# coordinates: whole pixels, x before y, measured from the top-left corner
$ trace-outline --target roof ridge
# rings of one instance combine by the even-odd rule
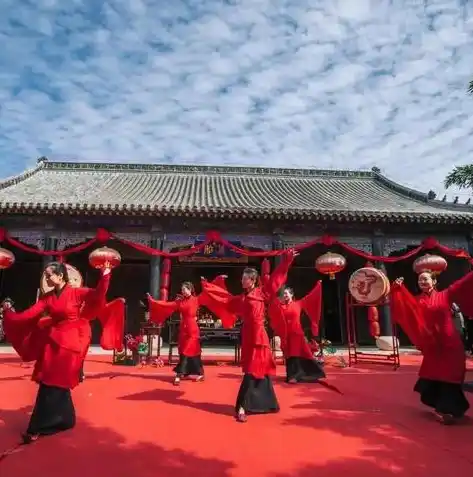
[[[26,170],[19,174],[5,179],[0,181],[0,190],[4,189],[22,182],[35,174],[42,169],[44,169],[47,162],[47,158],[42,157],[37,160],[37,163],[35,167]]]
[[[373,178],[374,175],[372,171],[364,171],[327,169],[293,168],[280,168],[249,166],[234,166],[171,164],[138,164],[116,163],[50,161],[43,158],[42,162],[44,169],[55,170],[67,170],[107,172],[139,172],[190,173],[194,172],[236,175],[246,174],[251,175],[265,175],[299,177],[332,177]]]
[[[369,171],[340,170],[330,169],[277,168],[249,166],[236,166],[156,164],[138,164],[116,163],[86,162],[50,161],[45,157],[40,157],[35,167],[0,182],[0,191],[22,182],[42,170],[47,170],[61,172],[75,172],[86,171],[127,173],[125,172],[168,174],[202,174],[232,177],[262,177],[300,179],[313,179],[317,178],[336,179],[360,179],[371,180],[401,196],[440,209],[455,211],[472,211],[473,205],[436,200],[436,196],[432,191],[425,193],[402,185],[384,176],[379,168],[374,167]]]

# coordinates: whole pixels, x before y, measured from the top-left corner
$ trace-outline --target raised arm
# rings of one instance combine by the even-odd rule
[[[102,273],[98,283],[96,287],[94,288],[83,287],[75,289],[77,295],[80,301],[85,302],[91,300],[102,300],[107,294],[110,283],[111,275],[111,271],[109,268],[105,268]]]
[[[322,305],[322,283],[319,279],[316,283],[313,289],[304,297],[298,301],[301,307],[308,316],[310,320],[312,334],[317,337],[319,333],[319,325],[321,317]]]
[[[275,269],[271,275],[269,281],[263,285],[263,290],[270,300],[274,297],[287,281],[287,276],[289,269],[298,253],[293,249],[291,249],[282,255],[281,260],[279,264]]]
[[[81,287],[74,290],[76,294],[78,301],[83,303],[84,305],[81,311],[81,317],[85,319],[96,319],[106,305],[106,295],[109,287],[111,276],[111,271],[109,268],[105,268],[102,273],[101,277],[96,287],[94,288]]]
[[[238,315],[240,311],[241,295],[234,296],[225,288],[216,284],[222,282],[220,281],[225,277],[218,278],[212,282],[209,282],[202,278],[202,292],[199,298],[199,302],[210,309],[215,314],[220,317],[231,315]]]
[[[457,304],[464,315],[473,316],[473,272],[470,272],[463,277],[452,284],[444,291],[447,295],[450,305]]]
[[[173,313],[179,310],[179,301],[170,301],[156,300],[148,294],[149,318],[153,323],[160,325],[164,323]]]
[[[27,309],[22,312],[15,312],[12,308],[8,307],[3,307],[3,314],[5,322],[12,321],[26,321],[34,319],[39,318],[42,313],[46,310],[46,302],[42,297],[33,305]]]
[[[202,280],[202,284],[203,292],[198,297],[199,306],[204,306],[216,316],[220,319],[224,328],[231,328],[235,325],[237,318],[235,311],[237,307],[235,298],[227,290],[225,281],[226,277],[224,274],[215,278],[210,284],[214,287],[223,290],[228,298],[228,306],[223,306],[219,301],[212,298],[212,292],[208,293],[204,288],[204,282],[207,283],[205,279]]]
[[[403,284],[403,279],[397,279],[393,284],[391,288],[390,301],[391,317],[403,330],[414,345],[421,350],[425,347],[430,345],[434,342],[435,338],[431,331],[428,327],[422,310],[417,300]]]

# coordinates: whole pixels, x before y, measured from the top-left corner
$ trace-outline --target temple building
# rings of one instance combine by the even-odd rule
[[[473,206],[436,200],[434,192],[423,193],[408,189],[386,178],[375,168],[369,172],[238,167],[73,163],[53,162],[41,157],[35,168],[0,183],[0,225],[19,241],[41,250],[61,250],[84,242],[93,237],[98,228],[104,228],[124,239],[166,251],[174,251],[202,242],[208,230],[218,230],[227,240],[244,248],[262,251],[292,247],[328,233],[355,248],[377,256],[396,256],[418,245],[427,237],[434,236],[442,245],[473,251]],[[333,247],[329,248],[346,256],[348,267],[333,280],[321,276],[314,267],[315,259],[329,249],[319,244],[302,251],[290,272],[288,281],[299,298],[309,292],[317,280],[323,279],[323,314],[321,334],[334,343],[342,343],[346,341],[345,301],[348,279],[352,272],[366,264],[366,259]],[[109,298],[124,297],[127,301],[127,326],[129,331],[136,332],[144,313],[141,303],[148,292],[156,296],[159,288],[161,259],[144,254],[118,242],[112,242],[107,245],[116,249],[122,254],[122,264],[114,272]],[[178,293],[181,281],[190,280],[198,287],[201,276],[211,279],[220,274],[227,274],[229,290],[238,292],[241,272],[245,266],[261,267],[261,258],[243,257],[229,251],[217,256],[208,253],[172,260],[170,298]],[[0,296],[11,296],[20,310],[35,301],[44,260],[41,256],[10,248],[16,256],[15,266],[1,273]],[[403,275],[408,287],[415,291],[416,277],[412,269],[412,259],[385,265],[390,280]],[[94,284],[96,273],[88,264],[89,249],[70,256],[67,260],[79,269],[90,286]],[[464,260],[448,258],[449,268],[441,275],[439,286],[443,287],[463,274],[468,266]],[[367,322],[360,318],[358,328],[359,342],[370,344]],[[382,314],[383,334],[390,334],[389,308],[384,307]]]

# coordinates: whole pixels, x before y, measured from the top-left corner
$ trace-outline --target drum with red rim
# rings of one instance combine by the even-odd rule
[[[356,270],[350,277],[348,286],[350,294],[359,303],[369,305],[374,305],[383,302],[391,290],[389,280],[383,272],[375,268],[367,267]]]

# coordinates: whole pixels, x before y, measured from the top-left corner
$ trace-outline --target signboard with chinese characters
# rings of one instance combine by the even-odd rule
[[[221,244],[207,244],[204,249],[193,255],[189,256],[179,257],[180,262],[212,263],[240,263],[244,264],[248,263],[248,257],[239,254],[227,247]],[[205,242],[202,240],[196,240],[193,246],[198,246]],[[243,248],[241,242],[230,242],[237,247]],[[185,250],[191,248],[190,244],[189,246],[178,247],[177,250]]]

